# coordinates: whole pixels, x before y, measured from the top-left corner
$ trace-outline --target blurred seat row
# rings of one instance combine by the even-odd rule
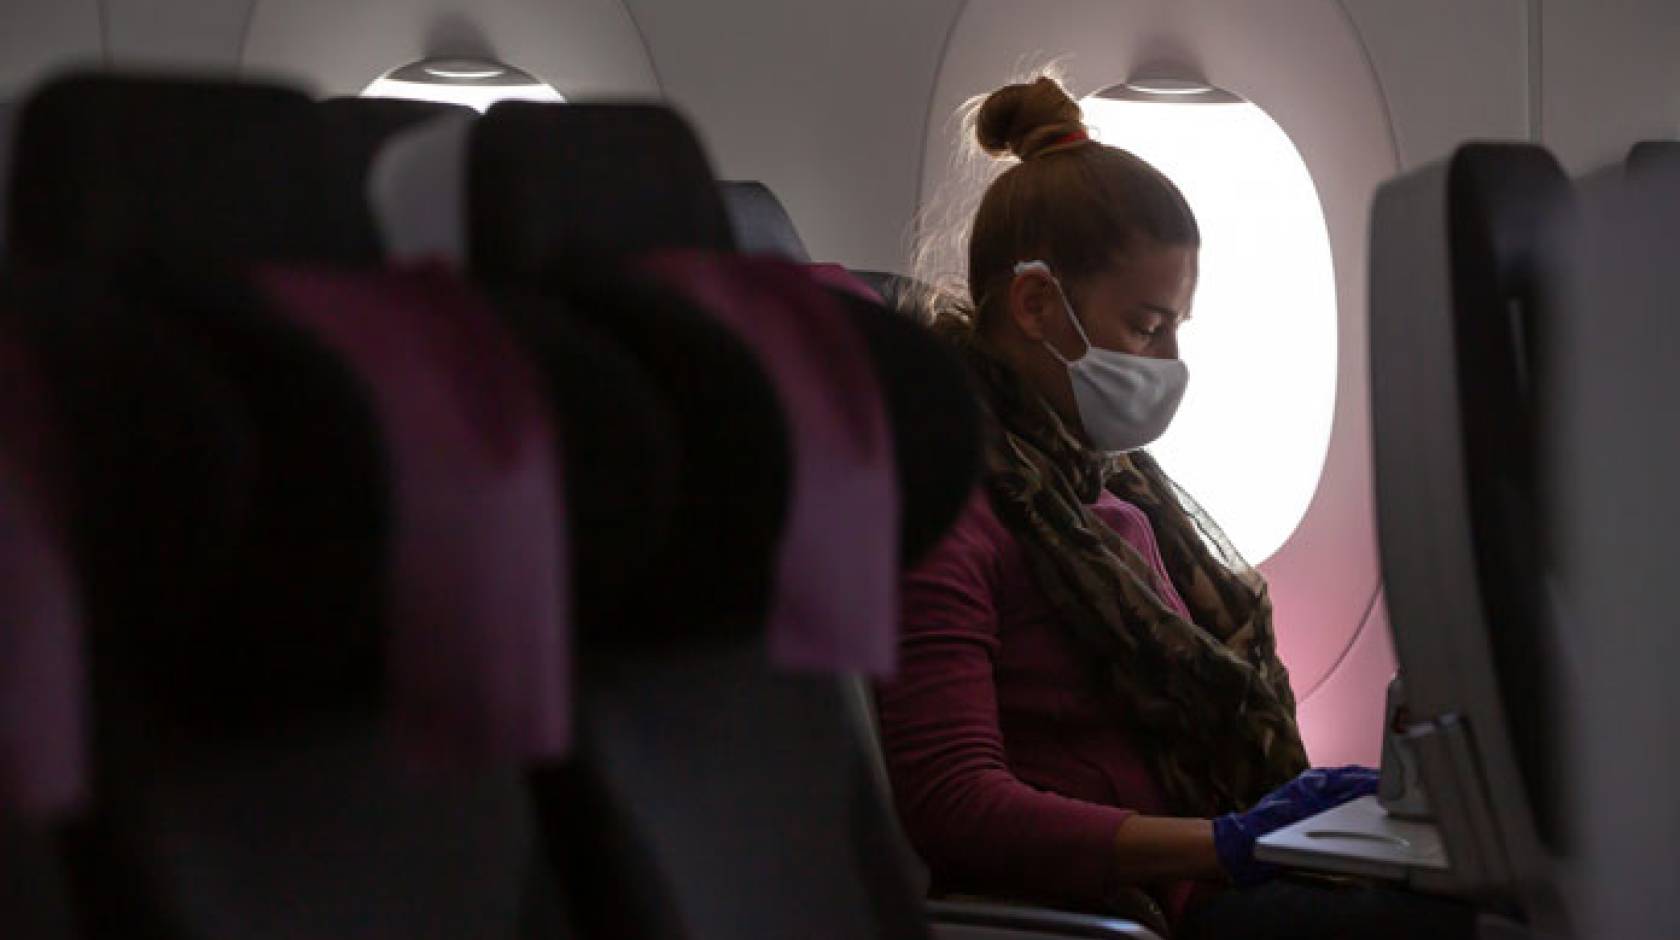
[[[838,267],[805,264],[798,237],[762,186],[719,183],[682,119],[661,106],[500,104],[481,119],[446,107],[376,99],[315,102],[288,88],[140,76],[74,75],[46,84],[7,114],[0,347],[0,926],[6,937],[274,938],[571,937],[626,938],[1024,936],[1025,924],[1072,936],[1149,936],[1122,922],[946,908],[930,919],[879,785],[852,683],[893,668],[896,574],[941,536],[977,476],[980,424],[962,367],[922,327],[882,305],[876,287]]]

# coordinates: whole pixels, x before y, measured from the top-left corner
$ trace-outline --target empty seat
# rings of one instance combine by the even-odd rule
[[[772,256],[798,262],[810,262],[810,256],[790,217],[777,197],[762,183],[755,181],[726,181],[719,184],[739,249],[744,253]]]

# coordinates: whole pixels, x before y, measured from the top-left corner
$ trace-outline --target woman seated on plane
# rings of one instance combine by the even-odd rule
[[[991,155],[1019,159],[988,188],[968,235],[968,301],[938,308],[934,325],[963,349],[978,379],[992,428],[983,486],[945,541],[904,581],[901,673],[877,689],[881,732],[901,818],[941,891],[1127,915],[1182,937],[1312,937],[1469,936],[1471,913],[1463,906],[1368,886],[1285,882],[1253,856],[1257,837],[1376,789],[1376,772],[1363,768],[1309,770],[1287,673],[1278,658],[1266,586],[1142,449],[1166,431],[1187,386],[1176,335],[1191,313],[1198,273],[1198,222],[1176,186],[1143,159],[1087,138],[1080,109],[1052,78],[1002,88],[984,101],[974,121],[979,145]]]

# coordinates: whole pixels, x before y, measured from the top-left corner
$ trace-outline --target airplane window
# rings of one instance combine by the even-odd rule
[[[431,59],[409,64],[390,71],[371,82],[361,94],[365,97],[388,97],[467,105],[481,112],[501,100],[520,100],[544,102],[561,102],[565,99],[556,89],[527,72],[498,62],[469,59]]]
[[[1249,563],[1259,564],[1285,545],[1304,516],[1316,491],[1330,439],[1337,377],[1337,306],[1329,236],[1315,186],[1304,161],[1282,128],[1256,105],[1217,90],[1192,104],[1168,94],[1126,95],[1124,87],[1087,98],[1082,105],[1092,136],[1148,159],[1178,184],[1198,217],[1204,239],[1193,318],[1180,332],[1180,349],[1193,375],[1183,406],[1169,432],[1150,452],[1216,518]]]

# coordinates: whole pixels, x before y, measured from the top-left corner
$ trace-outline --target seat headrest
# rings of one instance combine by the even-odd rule
[[[871,288],[887,308],[926,321],[929,317],[928,311],[918,308],[924,306],[929,292],[922,284],[913,278],[896,273],[868,270],[851,270],[850,274]]]
[[[87,74],[53,81],[26,102],[16,124],[9,218],[9,250],[14,257],[36,262],[76,262],[103,265],[174,259],[276,260],[366,263],[378,257],[372,224],[359,188],[360,178],[337,162],[316,106],[300,92],[265,85]]]
[[[810,256],[791,218],[777,197],[763,183],[755,181],[726,181],[719,184],[739,250],[744,254],[773,256],[796,262],[809,262]]]
[[[674,418],[652,374],[628,352],[576,313],[567,311],[565,298],[531,288],[498,288],[496,302],[505,319],[543,374],[562,440],[568,451],[588,457],[568,463],[564,483],[574,576],[573,603],[578,625],[623,624],[635,594],[645,592],[655,576],[653,565],[669,542],[681,477],[682,454]]]
[[[365,174],[383,145],[402,131],[435,118],[450,115],[473,117],[476,112],[463,105],[406,99],[355,97],[335,97],[317,103],[336,160],[355,172]]]
[[[947,343],[913,320],[861,294],[866,285],[858,279],[849,290],[839,283],[853,276],[842,269],[819,265],[818,278],[837,286],[836,294],[869,347],[891,420],[902,512],[899,552],[902,566],[910,568],[941,539],[955,521],[980,475],[983,433],[978,392],[968,369]]]
[[[559,446],[537,372],[485,301],[439,268],[376,274],[346,274],[317,269],[265,267],[255,280],[274,313],[332,350],[368,389],[383,432],[394,499],[387,613],[390,696],[398,727],[424,755],[449,762],[549,758],[561,755],[569,744],[570,575],[560,499]]]
[[[396,262],[440,261],[458,269],[467,263],[466,184],[468,146],[477,120],[474,114],[451,113],[411,126],[393,136],[374,156],[366,186],[387,258]]]
[[[51,818],[75,809],[85,792],[84,694],[81,623],[77,592],[64,531],[61,475],[64,469],[50,407],[30,348],[9,332],[0,336],[0,730],[0,820]]]
[[[1556,705],[1544,693],[1555,686],[1549,657],[1538,654],[1553,629],[1548,601],[1532,587],[1545,579],[1546,532],[1539,456],[1547,426],[1539,413],[1551,370],[1541,345],[1556,325],[1560,239],[1569,229],[1575,210],[1570,180],[1554,157],[1541,147],[1523,144],[1478,144],[1462,147],[1451,159],[1447,184],[1454,341],[1469,512],[1480,590],[1487,610],[1498,611],[1498,628],[1488,632],[1498,684],[1507,703],[1508,728],[1539,831],[1550,841],[1562,820],[1550,768],[1555,766]]]
[[[1451,160],[1449,182],[1449,236],[1454,255],[1455,291],[1476,282],[1480,288],[1526,294],[1528,282],[1544,273],[1540,266],[1548,257],[1549,246],[1543,239],[1553,228],[1546,223],[1570,206],[1571,194],[1569,179],[1553,156],[1541,147],[1517,144],[1471,144],[1460,148]]]
[[[626,257],[672,247],[730,251],[735,246],[728,219],[707,160],[695,135],[674,111],[659,105],[606,105],[503,102],[492,107],[475,125],[468,164],[467,232],[473,270],[492,279],[540,276],[582,256]]]
[[[791,430],[771,380],[746,343],[686,298],[645,280],[611,272],[609,266],[589,265],[548,282],[544,289],[565,300],[549,314],[579,318],[637,361],[670,417],[679,460],[669,539],[660,546],[645,586],[629,601],[626,615],[617,624],[579,624],[580,634],[596,647],[647,647],[673,643],[707,643],[761,636],[776,572],[776,547],[784,531],[792,483]]]
[[[793,446],[793,498],[779,551],[773,603],[769,612],[769,650],[774,663],[792,669],[887,674],[896,661],[899,500],[894,455],[886,408],[867,346],[840,303],[800,266],[784,260],[674,251],[651,257],[645,266],[663,282],[693,299],[746,343],[771,379],[788,416]]]
[[[259,468],[255,454],[265,451],[257,426],[237,384],[246,377],[285,378],[286,399],[304,410],[322,395],[355,394],[322,381],[319,356],[276,354],[272,362],[242,361],[236,371],[192,336],[195,296],[125,296],[102,279],[66,273],[9,277],[5,292],[14,328],[35,350],[42,385],[50,399],[62,445],[68,543],[81,592],[96,701],[120,701],[119,710],[165,712],[173,724],[212,731],[244,726],[334,697],[355,656],[357,630],[304,618],[300,598],[330,604],[352,619],[370,570],[354,547],[374,544],[355,498],[359,482],[377,476],[377,457],[361,460],[360,437],[323,433],[285,438],[287,467]],[[295,539],[263,556],[243,534],[266,525]],[[213,322],[236,334],[250,311],[215,303]],[[320,498],[306,515],[290,493]],[[371,435],[371,422],[353,429]]]
[[[1671,178],[1680,177],[1680,141],[1643,141],[1635,144],[1630,150],[1625,162],[1628,173],[1637,176],[1662,173]]]

